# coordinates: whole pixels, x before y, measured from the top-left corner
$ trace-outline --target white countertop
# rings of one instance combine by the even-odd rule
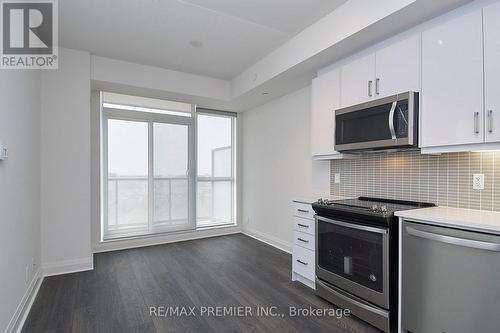
[[[491,233],[500,234],[500,212],[484,211],[460,208],[444,207],[429,207],[431,208],[426,208],[403,211],[397,211],[394,215],[407,219],[413,220],[419,222],[427,222],[434,225],[453,227],[469,230]]]

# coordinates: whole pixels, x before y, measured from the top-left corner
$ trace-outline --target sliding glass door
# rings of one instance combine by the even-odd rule
[[[163,123],[154,123],[153,128],[153,137],[154,159],[153,163],[154,167],[153,176],[153,198],[154,206],[152,219],[154,228],[159,229],[163,229],[178,226],[180,227],[189,225],[189,161],[188,155],[189,149],[189,131],[188,126],[184,125]]]
[[[107,239],[173,231],[190,230],[195,228],[194,209],[193,205],[195,186],[193,170],[194,156],[194,134],[193,117],[137,111],[115,106],[111,108],[103,107],[103,211],[102,238]]]
[[[107,200],[106,233],[110,234],[147,231],[148,225],[148,204],[149,200],[148,185],[148,172],[149,168],[148,149],[148,122],[114,119],[109,118],[107,122],[108,141],[107,148]]]

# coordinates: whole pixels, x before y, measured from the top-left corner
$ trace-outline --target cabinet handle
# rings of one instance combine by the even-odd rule
[[[297,209],[298,212],[305,213],[309,213],[309,210]]]
[[[306,265],[307,267],[308,263],[302,261],[298,259],[296,261],[301,264],[304,265]]]
[[[378,78],[376,78],[375,83],[375,91],[376,95],[379,95],[380,93],[379,89],[380,83],[380,79]]]
[[[309,243],[309,240],[306,240],[301,238],[297,238],[297,240],[305,243]]]
[[[488,132],[491,133],[493,132],[493,110],[488,110]]]
[[[374,81],[370,80],[368,82],[368,96],[371,97],[373,96],[372,91],[372,86],[373,82]]]
[[[475,134],[479,134],[479,112],[474,112],[474,132]]]
[[[302,224],[298,224],[298,226],[306,228],[310,228],[308,227],[310,226]]]

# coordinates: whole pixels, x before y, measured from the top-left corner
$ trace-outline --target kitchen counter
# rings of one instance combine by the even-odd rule
[[[453,227],[468,230],[489,233],[500,234],[500,212],[485,211],[459,208],[445,207],[429,207],[431,208],[426,208],[395,212],[395,215],[399,217],[418,222],[425,222],[430,224],[448,227]]]

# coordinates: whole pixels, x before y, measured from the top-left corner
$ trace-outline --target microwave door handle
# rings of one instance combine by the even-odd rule
[[[392,104],[389,114],[389,118],[388,122],[392,140],[394,140],[397,138],[394,126],[394,120],[395,110],[397,105],[397,101],[394,101]]]

